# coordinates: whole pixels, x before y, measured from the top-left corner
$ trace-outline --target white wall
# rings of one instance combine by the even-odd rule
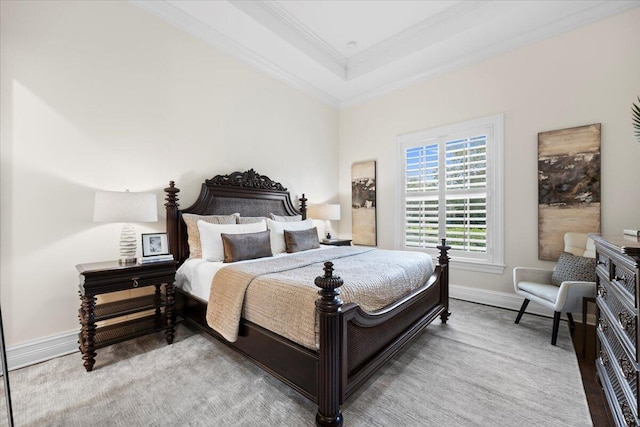
[[[282,83],[125,2],[2,1],[0,41],[1,83],[1,298],[7,346],[79,329],[77,313],[78,305],[76,264],[117,258],[120,225],[92,223],[94,190],[152,191],[158,194],[161,219],[157,224],[140,224],[137,231],[164,230],[163,191],[169,180],[175,180],[183,207],[193,203],[202,181],[214,175],[252,168],[284,184],[295,197],[305,192],[312,203],[337,198],[338,111]]]
[[[350,205],[350,167],[355,161],[377,159],[377,181],[378,247],[393,248],[394,206],[398,167],[395,139],[398,135],[499,113],[505,114],[505,219],[506,269],[503,275],[477,273],[452,269],[451,283],[492,291],[512,293],[512,270],[514,266],[554,266],[548,262],[538,261],[537,184],[537,132],[602,122],[602,232],[619,234],[623,228],[640,228],[640,147],[633,140],[630,109],[640,92],[640,10],[634,10],[451,73],[406,88],[358,106],[340,112],[340,198],[343,205]],[[350,216],[341,221],[342,234],[350,232]]]

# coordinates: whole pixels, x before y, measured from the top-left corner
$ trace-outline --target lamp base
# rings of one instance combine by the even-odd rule
[[[119,265],[127,265],[136,264],[137,260],[136,255],[137,248],[136,237],[135,229],[133,225],[129,223],[124,223],[122,229],[120,239],[120,250]]]

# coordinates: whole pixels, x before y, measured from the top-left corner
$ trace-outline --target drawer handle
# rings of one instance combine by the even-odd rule
[[[605,287],[603,286],[599,286],[597,290],[597,292],[598,296],[602,298],[606,297],[607,293],[607,291]]]
[[[636,427],[637,425],[635,419],[631,410],[629,406],[626,402],[621,403],[621,408],[625,422],[628,427]]]
[[[139,281],[138,283],[139,277],[133,277],[132,279],[133,283],[133,287],[136,288],[139,286]]]
[[[626,357],[627,356],[623,356],[623,357],[619,359],[621,370],[623,375],[627,380],[631,379],[635,371],[632,364],[631,363]]]
[[[629,327],[633,325],[633,319],[631,315],[630,315],[626,312],[618,312],[617,317],[618,315],[618,320],[622,329],[626,331]]]
[[[608,326],[606,323],[605,319],[599,317],[598,328],[601,332],[605,332],[608,328]]]
[[[607,354],[603,351],[601,349],[599,353],[601,361],[603,365],[603,366],[607,366],[609,364],[609,360]]]

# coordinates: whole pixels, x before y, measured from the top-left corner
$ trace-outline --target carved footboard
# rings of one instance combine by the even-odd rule
[[[449,316],[448,307],[448,247],[443,239],[440,248],[439,264],[426,284],[393,305],[375,313],[364,313],[357,304],[343,305],[339,295],[339,288],[343,283],[340,277],[333,276],[333,264],[329,262],[325,263],[325,273],[323,277],[318,277],[315,282],[320,289],[320,297],[316,303],[320,324],[320,347],[318,365],[318,410],[315,423],[320,426],[341,426],[343,421],[340,404],[407,343],[439,315],[445,324]]]

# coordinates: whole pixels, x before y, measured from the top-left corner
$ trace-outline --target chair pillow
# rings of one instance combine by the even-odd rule
[[[221,233],[221,236],[224,249],[224,262],[226,263],[272,256],[269,231],[261,231],[263,232],[236,234],[229,234]]]
[[[559,286],[565,281],[575,281],[596,282],[596,275],[595,271],[596,267],[596,262],[595,258],[589,258],[570,254],[566,252],[562,252],[560,256],[556,267],[553,272],[551,280],[552,284]]]
[[[312,228],[304,230],[284,230],[284,236],[287,253],[293,253],[318,248],[320,247],[318,235],[316,226]]]

